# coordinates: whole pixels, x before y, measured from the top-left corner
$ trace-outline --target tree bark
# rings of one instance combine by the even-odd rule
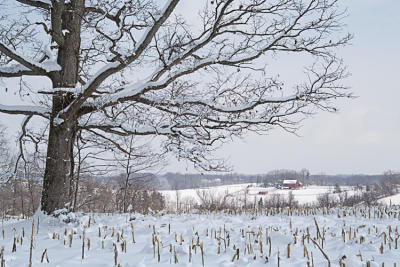
[[[69,128],[66,124],[56,125],[52,122],[50,126],[49,138],[48,143],[46,164],[44,176],[42,198],[41,202],[42,206],[42,210],[49,214],[56,210],[64,208],[66,203],[68,202],[69,178],[71,149],[73,145],[74,133],[75,129],[70,124]]]

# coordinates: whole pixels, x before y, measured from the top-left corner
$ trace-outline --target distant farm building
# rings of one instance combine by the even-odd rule
[[[261,195],[267,195],[268,193],[268,191],[259,191],[258,194]]]
[[[297,189],[301,187],[302,187],[302,183],[297,180],[284,180],[282,185],[283,189]]]

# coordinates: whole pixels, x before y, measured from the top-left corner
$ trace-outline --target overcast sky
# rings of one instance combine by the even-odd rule
[[[400,171],[400,18],[399,14],[400,6],[400,0],[344,0],[343,4],[348,7],[348,31],[354,34],[352,45],[344,49],[340,53],[343,57],[351,75],[346,82],[358,98],[338,102],[339,114],[319,113],[315,116],[304,121],[302,129],[298,133],[300,137],[289,134],[277,129],[264,136],[248,135],[244,140],[236,140],[232,143],[224,146],[216,155],[228,158],[234,172],[255,174],[263,173],[276,169],[296,169],[307,168],[313,173],[340,174],[354,174],[358,173],[379,174],[389,169]],[[191,171],[190,164],[176,162],[170,165],[166,170],[173,171]]]
[[[263,173],[276,169],[295,169],[308,168],[312,173],[341,174],[352,174],[359,173],[378,174],[390,169],[400,171],[400,80],[400,17],[398,13],[400,9],[400,0],[345,0],[341,2],[349,8],[348,31],[355,35],[351,45],[341,50],[340,54],[344,59],[352,76],[348,78],[346,82],[358,98],[350,100],[342,100],[338,102],[339,114],[320,113],[304,121],[298,137],[277,129],[264,136],[249,135],[242,139],[235,140],[218,151],[216,155],[228,159],[235,172],[252,174]],[[164,171],[193,172],[190,163],[177,162],[171,158],[170,164]],[[5,124],[12,132],[19,126],[20,120],[8,116],[0,115],[0,123]],[[2,98],[0,104],[6,99]]]

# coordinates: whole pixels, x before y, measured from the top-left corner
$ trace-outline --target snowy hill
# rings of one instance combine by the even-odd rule
[[[242,203],[246,202],[249,203],[254,203],[254,201],[259,201],[260,199],[267,200],[279,195],[281,197],[285,199],[289,198],[289,194],[293,194],[294,200],[298,202],[301,205],[312,205],[317,204],[318,197],[327,193],[334,199],[339,199],[339,194],[334,192],[334,186],[310,186],[295,190],[279,189],[272,187],[264,188],[266,187],[260,187],[253,183],[247,183],[245,184],[238,184],[218,186],[196,189],[172,190],[164,190],[158,191],[166,197],[167,205],[171,208],[175,207],[177,194],[178,194],[178,202],[185,204],[201,204],[201,199],[199,195],[207,193],[212,196],[221,198],[229,194],[229,199]],[[349,186],[344,186],[341,188],[343,193],[346,192],[349,196],[359,193],[351,187]]]
[[[380,204],[387,205],[400,205],[400,194],[397,194],[395,195],[383,198],[378,201]]]

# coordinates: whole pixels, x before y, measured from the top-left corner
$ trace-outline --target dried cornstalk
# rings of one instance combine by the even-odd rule
[[[41,262],[42,264],[45,258],[48,264],[49,262],[47,251],[47,247],[42,254],[41,258]]]
[[[306,257],[307,256],[308,261],[310,259],[308,251],[306,245],[304,245],[303,253],[303,257]]]
[[[155,254],[156,248],[155,250],[155,245],[156,241],[155,243],[156,236],[155,238],[154,232],[152,235],[152,239],[153,253],[153,258],[155,258]]]
[[[202,259],[202,264],[204,267],[204,246],[203,241],[200,246],[201,253]]]
[[[82,252],[81,250],[82,253],[81,258],[84,259],[84,255],[85,241],[85,230],[83,230],[83,232],[82,236],[83,234],[82,239]]]
[[[359,253],[360,254],[355,255],[359,257],[360,257],[360,261],[362,262],[363,260],[362,255],[360,250]]]
[[[132,243],[136,243],[135,238],[134,231],[134,227],[132,223],[131,224],[132,239]]]
[[[232,261],[233,263],[235,259],[239,260],[239,248],[237,248],[235,253],[232,259]]]
[[[280,267],[280,252],[278,248],[277,257],[277,266]]]
[[[178,263],[178,259],[177,254],[175,249],[175,245],[174,247],[174,251],[173,249],[174,255],[174,263],[177,264]]]
[[[16,239],[14,236],[13,240],[12,253],[16,252]]]
[[[32,220],[32,230],[31,234],[30,249],[29,261],[29,265],[27,266],[31,267],[32,265],[32,250],[33,246],[34,230],[34,220]],[[38,219],[39,221],[39,218]]]
[[[315,240],[311,239],[312,241],[318,248],[321,252],[328,262],[328,267],[332,266],[331,265],[330,260],[328,256],[319,245]]]
[[[113,243],[114,247],[114,263],[116,267],[118,264],[118,251],[117,247],[115,243]]]
[[[1,250],[0,255],[1,253],[0,258],[0,265],[1,267],[5,267],[4,254],[4,247],[2,247]]]
[[[315,226],[316,224],[317,236],[317,240],[320,236],[322,239],[322,236],[320,232],[318,224],[315,218],[314,217]]]
[[[189,263],[191,263],[192,253],[192,247],[193,246],[189,245]]]
[[[156,241],[157,241],[157,254],[158,262],[160,262],[160,243],[158,237]]]

